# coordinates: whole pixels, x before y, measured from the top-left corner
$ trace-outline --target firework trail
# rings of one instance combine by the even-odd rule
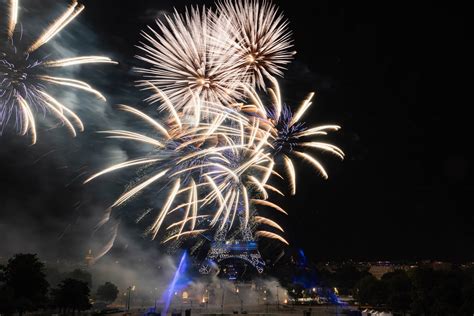
[[[34,57],[39,50],[80,14],[85,7],[73,0],[65,12],[59,17],[30,45],[25,49],[19,49],[15,44],[15,31],[18,20],[19,0],[9,0],[9,22],[7,30],[7,37],[0,49],[0,135],[12,117],[21,135],[31,134],[32,144],[36,143],[36,129],[35,112],[47,112],[53,114],[69,129],[73,136],[76,136],[76,130],[83,131],[84,125],[78,116],[48,92],[46,87],[53,86],[61,86],[70,87],[85,91],[94,95],[98,98],[105,101],[105,97],[99,92],[86,83],[75,79],[51,76],[50,73],[56,68],[83,64],[104,63],[115,63],[110,58],[99,56],[86,56],[66,58],[57,60],[50,60]]]

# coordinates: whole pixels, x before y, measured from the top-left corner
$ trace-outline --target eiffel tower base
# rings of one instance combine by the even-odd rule
[[[205,260],[201,265],[199,272],[202,274],[208,274],[217,266],[221,266],[222,261],[230,259],[239,260],[243,260],[252,266],[260,273],[264,272],[265,263],[261,256],[255,241],[235,240],[230,241],[217,241],[213,242]]]

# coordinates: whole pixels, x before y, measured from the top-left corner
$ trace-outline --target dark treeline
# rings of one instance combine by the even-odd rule
[[[418,268],[410,271],[397,271],[388,273],[382,276],[380,280],[370,275],[365,277],[358,281],[354,288],[354,294],[360,303],[378,307],[386,307],[404,314],[408,312],[412,315],[437,315],[450,316],[473,315],[474,311],[474,292],[473,271],[465,270],[437,271],[430,268]]]
[[[21,315],[27,312],[32,312],[40,310],[47,311],[54,311],[61,314],[73,314],[78,311],[83,311],[91,308],[91,294],[92,276],[86,271],[77,269],[68,273],[52,273],[47,279],[45,266],[35,254],[17,254],[8,260],[8,263],[4,266],[0,266],[0,315],[11,315],[15,313]],[[103,302],[107,304],[112,303],[116,298],[118,294],[118,290],[116,286],[109,282],[98,287],[97,292],[94,296],[95,300]]]
[[[330,270],[315,266],[300,267],[297,271],[280,271],[279,275],[286,275],[286,280],[282,282],[288,289],[295,289],[289,293],[296,297],[321,294],[306,289],[314,287],[323,289],[322,294],[333,293],[332,289],[336,288],[340,295],[352,295],[356,303],[363,307],[370,307],[382,310],[389,310],[398,315],[451,316],[474,315],[474,268],[455,268],[447,270],[435,270],[430,267],[419,267],[408,270],[398,270],[384,274],[379,280],[367,271],[348,264],[341,266],[334,270]]]

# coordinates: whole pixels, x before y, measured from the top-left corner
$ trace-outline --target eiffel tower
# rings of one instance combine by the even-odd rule
[[[240,211],[239,214],[239,229],[235,230],[229,237],[229,222],[221,229],[216,232],[209,251],[199,270],[201,274],[209,274],[214,264],[219,265],[223,260],[230,259],[244,260],[256,269],[260,274],[264,271],[265,263],[262,258],[253,235],[253,228],[251,224],[245,225]],[[240,240],[236,238],[240,236]]]

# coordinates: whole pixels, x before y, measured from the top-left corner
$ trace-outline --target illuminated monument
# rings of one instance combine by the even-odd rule
[[[87,267],[90,267],[94,262],[94,256],[92,255],[92,251],[93,250],[89,249],[87,254],[86,255],[84,261],[85,259],[85,263]]]
[[[241,214],[239,214],[240,227],[228,236],[228,226],[230,223],[226,224],[223,229],[217,231],[211,244],[211,247],[206,257],[199,270],[203,274],[208,274],[211,272],[214,265],[218,265],[220,269],[227,270],[225,269],[233,270],[234,263],[242,261],[250,265],[256,269],[258,273],[262,273],[265,267],[265,263],[258,249],[258,245],[253,236],[253,229],[252,225],[244,225],[244,220]],[[229,279],[236,279],[237,275],[230,271],[228,274]]]

